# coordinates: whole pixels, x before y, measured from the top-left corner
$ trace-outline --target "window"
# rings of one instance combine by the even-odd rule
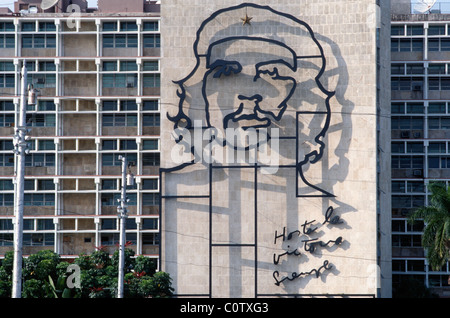
[[[29,194],[25,193],[24,196],[24,205],[27,206],[54,206],[55,204],[54,194]]]
[[[137,71],[137,65],[136,61],[120,61],[120,71]]]
[[[120,200],[121,196],[121,193],[102,193],[101,198],[102,206],[115,206],[119,205],[118,201],[116,200]],[[127,193],[127,197],[129,200],[128,205],[132,206],[137,205],[137,194],[135,193]]]
[[[11,219],[1,219],[0,222],[0,230],[3,231],[13,230],[14,229],[13,224]]]
[[[56,25],[52,22],[39,22],[39,31],[46,32],[56,31]]]
[[[428,68],[428,73],[431,74],[446,74],[445,68],[445,64],[439,64],[435,63],[437,64],[430,64]]]
[[[394,169],[423,169],[424,163],[424,158],[421,156],[392,156],[392,161],[391,161],[393,170]]]
[[[144,140],[143,143],[143,150],[158,150],[158,140]]]
[[[392,142],[391,145],[391,152],[394,153],[405,153],[405,147],[404,142]]]
[[[429,52],[446,51],[450,51],[450,39],[444,38],[437,38],[435,39],[429,39],[428,42],[428,50]]]
[[[0,33],[0,48],[15,48],[15,39],[14,35],[1,35]]]
[[[117,62],[113,61],[104,61],[103,64],[103,71],[117,71]]]
[[[429,36],[438,35],[445,35],[445,25],[430,25],[428,29],[428,34]]]
[[[450,90],[450,77],[429,77],[429,90]]]
[[[15,110],[14,103],[11,101],[0,101],[0,111],[13,111]]]
[[[136,22],[121,22],[120,25],[120,31],[137,31],[138,29]]]
[[[15,31],[15,27],[13,22],[0,22],[0,32],[13,32]]]
[[[430,130],[445,129],[450,129],[450,117],[429,117],[428,120],[428,127]]]
[[[56,86],[56,75],[54,74],[28,74],[28,82],[33,84],[35,88],[55,88]]]
[[[406,74],[410,74],[412,75],[419,74],[423,74],[425,73],[425,69],[423,64],[407,64],[406,67]]]
[[[10,167],[14,166],[14,155],[12,154],[0,154],[0,167]]]
[[[392,77],[391,80],[391,89],[394,91],[400,90],[401,91],[421,91],[423,87],[423,78],[421,77]]]
[[[424,153],[424,146],[422,142],[408,142],[406,143],[407,149],[407,153]]]
[[[159,127],[160,125],[160,115],[158,114],[144,114],[143,117],[143,126],[146,127]]]
[[[23,236],[23,245],[26,246],[50,246],[54,245],[54,234],[52,233],[32,234],[25,233]]]
[[[103,31],[117,31],[117,22],[104,22],[103,25]]]
[[[23,22],[21,26],[22,31],[27,32],[35,32],[36,30],[36,26],[35,22]]]
[[[38,231],[49,230],[54,230],[55,226],[54,227],[53,219],[37,219],[37,229]]]
[[[53,140],[39,140],[38,143],[38,149],[41,150],[55,150],[55,144]]]
[[[11,74],[0,74],[0,88],[14,88],[15,86],[15,75]]]
[[[125,100],[120,102],[120,110],[123,111],[136,111],[137,109],[137,104],[135,100]]]
[[[423,35],[424,33],[424,29],[422,25],[416,26],[418,25],[410,25],[408,26],[407,27],[407,35]]]
[[[101,185],[102,183],[102,190],[115,190],[117,185],[116,180],[114,179],[103,179]]]
[[[122,163],[123,162],[118,159],[119,154],[103,154],[102,157],[102,165],[105,166],[120,166]],[[135,153],[129,153],[125,154],[121,154],[126,157],[128,162],[135,161],[136,163],[137,159],[137,154]]]
[[[14,185],[12,180],[0,180],[0,190],[14,190]]]
[[[408,130],[422,130],[424,126],[424,121],[423,117],[403,116],[392,116],[391,119],[391,128],[393,129]]]
[[[158,188],[158,180],[156,179],[144,179],[142,185],[142,189],[145,190],[157,190]]]
[[[15,67],[13,62],[0,62],[0,71],[4,72],[2,71],[9,72],[7,71],[13,72],[15,71]]]
[[[117,220],[115,219],[101,219],[101,229],[104,230],[113,230],[117,229]]]
[[[446,112],[446,104],[443,102],[439,102],[437,103],[429,103],[428,112],[430,114],[434,114],[432,113],[439,114],[445,114]]]
[[[431,142],[429,143],[428,152],[431,153],[446,153],[446,142]]]
[[[146,166],[159,166],[160,164],[160,154],[158,153],[144,153],[143,156],[143,165]]]
[[[13,234],[0,234],[0,246],[13,246],[14,239]]]
[[[158,105],[158,101],[156,100],[152,100],[148,101],[144,101],[143,104],[143,110],[146,111],[157,111],[159,109]]]
[[[106,34],[108,35],[103,35],[103,48],[137,48],[137,46],[138,40],[137,35],[129,34]]]
[[[27,126],[32,127],[55,127],[56,122],[55,119],[55,114],[27,114],[26,118],[27,120]]]
[[[106,88],[132,88],[137,86],[137,74],[103,74],[102,81],[103,87]]]
[[[102,143],[102,150],[117,150],[117,140],[103,140]]]
[[[0,114],[0,127],[12,127],[14,124],[14,115],[6,114]]]
[[[145,34],[143,37],[143,44],[144,48],[159,48],[161,43],[160,42],[160,35],[158,34]]]
[[[158,31],[159,29],[158,22],[156,21],[148,21],[143,23],[143,31]]]
[[[157,230],[158,228],[158,219],[152,218],[144,218],[146,219],[142,219],[142,229],[145,230]]]
[[[137,126],[137,115],[133,114],[105,114],[102,116],[103,122],[103,127],[122,127]]]
[[[393,38],[395,39],[391,39],[391,52],[422,52],[423,50],[423,39],[397,39]]]
[[[450,157],[446,157],[442,156],[440,157],[430,156],[428,159],[428,167],[431,169],[438,169],[436,168],[443,169],[450,168]]]
[[[53,180],[38,180],[38,190],[43,190],[41,191],[50,190],[55,190],[55,185]]]
[[[160,87],[160,74],[144,74],[143,77],[143,83],[144,87]]]
[[[120,140],[120,150],[137,150],[137,145],[136,140]]]
[[[14,195],[12,194],[1,194],[0,192],[0,206],[7,207],[14,206]]]
[[[159,69],[159,65],[158,61],[144,61],[143,64],[143,71],[158,71]]]
[[[31,35],[23,35],[22,38],[22,48],[56,48],[56,37],[57,36],[53,35],[33,34]]]
[[[28,167],[51,167],[55,166],[55,155],[53,154],[41,154],[36,153],[26,156],[25,162],[25,166]]]
[[[159,206],[159,193],[143,193],[142,196],[143,206]]]

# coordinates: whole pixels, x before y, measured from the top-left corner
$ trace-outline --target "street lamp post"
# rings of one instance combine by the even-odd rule
[[[13,275],[12,298],[21,298],[22,280],[22,260],[23,238],[23,218],[24,196],[25,157],[29,152],[28,142],[31,137],[26,135],[29,131],[26,126],[26,113],[27,103],[26,98],[28,95],[28,104],[36,104],[36,93],[32,86],[27,87],[27,73],[26,62],[24,59],[21,74],[21,87],[20,110],[19,117],[13,140],[14,148],[14,152],[16,156],[15,179],[16,186],[15,188],[14,211],[15,218],[14,227],[14,252]]]
[[[124,294],[124,278],[125,256],[125,247],[126,227],[126,223],[128,208],[127,204],[129,200],[127,197],[126,192],[127,185],[132,185],[134,182],[134,176],[129,172],[127,176],[127,168],[134,163],[128,163],[126,156],[119,156],[118,159],[122,162],[122,166],[121,199],[117,200],[121,203],[120,204],[117,209],[120,222],[119,254],[118,284],[117,298],[123,298]]]

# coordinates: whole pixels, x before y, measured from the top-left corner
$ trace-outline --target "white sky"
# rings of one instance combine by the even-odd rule
[[[3,7],[8,6],[12,11],[13,9],[14,0],[0,0],[0,7]],[[97,5],[97,0],[88,0],[88,6],[91,7],[96,7]]]

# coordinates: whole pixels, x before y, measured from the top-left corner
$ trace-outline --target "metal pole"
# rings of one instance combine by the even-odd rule
[[[127,158],[124,156],[119,156],[119,158],[122,162],[122,184],[121,182],[122,189],[120,203],[118,207],[118,216],[120,220],[120,231],[119,254],[119,258],[118,281],[118,289],[117,298],[123,298],[124,280],[125,251],[125,244],[127,209],[127,199],[126,195],[127,179],[126,171],[127,167]]]
[[[15,130],[14,141],[15,147],[14,151],[17,159],[16,172],[16,186],[14,211],[15,215],[14,234],[14,253],[13,276],[12,298],[21,298],[22,268],[22,257],[23,235],[23,217],[24,195],[25,156],[26,152],[28,151],[26,135],[27,134],[26,121],[26,114],[27,78],[26,62],[24,60],[21,75],[21,88],[20,111],[18,125]]]

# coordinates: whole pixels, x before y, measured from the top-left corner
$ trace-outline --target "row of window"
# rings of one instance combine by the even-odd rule
[[[22,22],[20,28],[21,32],[56,32],[56,26],[54,22]],[[102,29],[104,32],[113,31],[117,31],[119,30],[124,32],[131,31],[138,31],[138,26],[136,22],[124,21],[119,21],[115,22],[104,22],[102,25]],[[159,25],[157,21],[147,21],[142,23],[142,31],[152,31],[154,32],[159,30]],[[0,22],[0,32],[15,32],[15,27],[13,22]]]
[[[449,67],[448,63],[431,63],[426,67],[421,63],[391,63],[391,75],[420,75],[425,74],[425,68],[427,68],[427,73],[431,75],[439,75],[448,74]]]
[[[138,150],[138,146],[135,139],[131,140],[128,139],[124,140],[120,140],[119,142],[116,140],[103,140],[101,150]],[[36,142],[29,142],[29,149],[32,150],[46,151],[49,150],[55,150],[55,144],[53,140],[37,140],[38,147],[36,149]],[[150,140],[143,140],[142,145],[142,150],[158,150],[158,140],[154,139]],[[13,150],[14,146],[12,140],[0,140],[0,151],[8,151]]]
[[[391,152],[395,154],[420,153],[425,153],[425,146],[423,142],[413,142],[393,141],[391,144]],[[430,154],[438,154],[436,153],[444,154],[449,153],[448,142],[444,141],[433,141],[428,143],[428,147],[427,152]]]
[[[399,156],[393,155],[391,158],[391,169],[419,169],[420,173],[416,177],[422,177],[422,172],[421,172],[425,165],[425,161],[423,156]],[[446,169],[450,168],[450,156],[428,156],[428,169]]]
[[[391,129],[396,130],[424,130],[424,118],[416,116],[391,116]],[[450,117],[446,116],[437,117],[436,115],[428,118],[428,130],[435,130],[450,129]],[[409,136],[405,136],[404,138],[409,138]]]
[[[113,101],[103,101],[101,108],[101,111],[138,111],[138,103],[134,100],[115,100]],[[39,100],[37,105],[27,105],[27,110],[32,111],[56,111],[56,104],[52,101]],[[141,111],[158,111],[159,109],[158,100],[147,100],[142,102]],[[13,101],[0,101],[0,111],[15,111],[15,107]]]
[[[23,219],[23,227],[24,231],[50,231],[55,229],[55,225],[52,219]],[[100,221],[100,230],[114,230],[118,229],[118,218],[112,219],[102,218]],[[158,229],[158,219],[152,218],[142,218],[140,223],[142,230],[153,230]],[[12,219],[0,219],[0,231],[11,231],[14,229]],[[126,229],[137,229],[137,224],[135,218],[127,218],[126,221]]]
[[[51,153],[33,153],[25,156],[25,167],[55,167],[55,154]],[[121,155],[127,157],[128,161],[137,162],[137,153],[126,153],[124,154],[102,154],[102,162],[101,160],[103,166],[120,166],[122,162],[118,157]],[[142,162],[143,166],[160,166],[160,153],[142,153]],[[0,153],[0,167],[14,167],[14,154]]]
[[[53,233],[24,233],[23,238],[23,246],[54,246],[55,242]],[[118,244],[119,238],[119,234],[115,233],[109,234],[101,234],[101,246],[113,246]],[[159,245],[159,235],[156,233],[142,233],[142,245]],[[0,234],[0,246],[13,246],[13,234]],[[137,233],[126,233],[126,241],[131,243],[135,245],[137,242]],[[85,238],[85,242],[90,242],[90,238]]]
[[[51,49],[56,48],[56,35],[48,34],[23,34],[21,40],[21,47],[25,49],[30,48],[36,49],[43,48],[47,48]],[[107,35],[103,35],[103,48],[138,48],[138,35],[128,34],[109,34]],[[144,34],[142,38],[142,44],[144,48],[160,48],[161,44],[160,34]],[[4,35],[0,34],[0,48],[15,48],[15,35]]]
[[[129,113],[123,114],[102,114],[102,123],[103,127],[136,127],[138,124],[138,115]],[[27,127],[56,127],[56,118],[55,114],[27,114]],[[142,114],[142,123],[143,127],[160,127],[160,115],[151,113],[152,114]],[[0,127],[14,127],[14,114],[0,114]]]
[[[40,191],[51,191],[55,190],[55,184],[53,179],[40,179],[36,180],[24,180],[24,191],[33,191],[35,190]],[[120,179],[102,179],[101,182],[101,190],[120,190]],[[158,179],[142,179],[142,185],[141,190],[158,190]],[[5,191],[13,191],[14,187],[13,180],[5,179],[0,180],[0,190]],[[136,189],[137,187],[136,183],[132,188]]]
[[[136,61],[132,60],[125,61],[121,60],[116,61],[104,61],[102,65],[102,71],[137,71],[138,67]],[[54,62],[44,61],[39,61],[35,62],[26,62],[27,72],[51,72],[56,71],[56,65]],[[159,71],[159,61],[143,61],[142,67],[142,71]],[[13,62],[0,61],[0,72],[15,72],[15,66]]]
[[[55,194],[51,193],[24,193],[24,206],[42,206],[55,207]],[[101,202],[102,206],[118,206],[118,200],[121,197],[121,193],[101,193]],[[142,193],[142,206],[159,206],[159,193]],[[0,207],[14,207],[14,194],[4,193],[0,193]],[[137,206],[137,193],[127,193],[127,198],[129,199],[128,206]]]
[[[393,102],[391,105],[391,114],[425,114],[426,111],[429,114],[445,114],[450,113],[450,109],[447,102],[429,102],[426,108],[423,102]]]

